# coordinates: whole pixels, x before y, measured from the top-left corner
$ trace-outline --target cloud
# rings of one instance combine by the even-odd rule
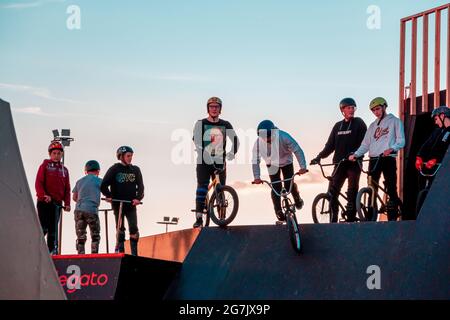
[[[51,116],[51,114],[44,113],[40,107],[26,107],[24,108],[13,108],[13,112],[14,111],[18,113],[30,114],[42,116]]]
[[[6,9],[25,9],[39,7],[44,5],[48,3],[61,3],[66,1],[64,0],[37,0],[39,1],[27,2],[15,2],[3,5],[1,8]]]
[[[0,89],[2,89],[27,93],[38,97],[54,101],[62,102],[75,103],[80,103],[79,101],[71,100],[73,99],[59,98],[54,96],[49,89],[46,88],[34,87],[26,85],[11,84],[5,83],[0,83]]]
[[[92,119],[100,121],[104,123],[111,123],[117,119],[112,115],[97,114],[77,113],[60,112],[60,113],[55,112],[51,113],[49,112],[45,112],[41,107],[29,106],[30,107],[16,108],[12,108],[12,111],[18,113],[31,115],[45,117],[75,118]],[[167,121],[154,120],[150,119],[148,120],[142,119],[138,119],[134,124],[149,125],[166,125],[171,123]],[[148,126],[146,126],[144,130],[148,130]],[[138,127],[134,126],[134,130]]]

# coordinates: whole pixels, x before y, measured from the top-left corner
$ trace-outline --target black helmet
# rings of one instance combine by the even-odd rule
[[[89,160],[85,165],[85,171],[87,172],[100,170],[100,166],[98,162],[95,160]]]
[[[119,159],[120,161],[120,157],[124,154],[128,152],[133,153],[134,153],[133,149],[131,147],[127,146],[123,146],[119,147],[116,153],[118,161]]]
[[[271,136],[271,130],[276,129],[276,128],[273,122],[269,120],[265,120],[261,122],[260,122],[257,128],[257,133],[259,137],[264,129],[265,132],[267,137]]]
[[[355,100],[352,98],[348,97],[343,99],[342,99],[339,104],[340,109],[344,108],[346,106],[352,106],[356,107],[357,106]]]
[[[432,112],[431,117],[434,118],[436,116],[441,115],[439,114],[444,114],[445,117],[450,118],[450,108],[446,106],[442,106],[435,108]]]

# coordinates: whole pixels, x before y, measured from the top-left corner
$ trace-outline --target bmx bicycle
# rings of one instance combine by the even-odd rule
[[[208,191],[205,202],[206,204],[206,209],[203,213],[205,216],[205,222],[204,226],[209,226],[211,220],[220,227],[225,227],[231,223],[236,217],[239,207],[239,199],[235,190],[230,186],[220,184],[220,174],[225,171],[225,168],[218,168],[214,166],[215,169],[212,181],[208,187]],[[191,212],[196,212],[196,210],[192,208]]]
[[[314,199],[312,205],[312,216],[314,223],[333,223],[333,215],[331,203],[332,196],[329,192],[318,194]],[[343,162],[348,160],[344,158],[337,163],[327,164],[316,163],[320,166],[321,172],[324,178],[331,182],[336,173]],[[347,222],[346,216],[347,218],[346,210],[344,206],[339,199],[341,196],[346,202],[349,199],[340,191],[337,198],[338,208],[337,216],[339,217],[339,209],[340,211],[340,217],[339,222]],[[331,175],[326,175],[323,168],[330,166],[336,166],[333,171]],[[356,222],[360,220],[356,218]],[[315,165],[312,162],[311,165]]]
[[[297,172],[292,178],[271,182],[265,180],[261,180],[261,182],[267,184],[273,191],[277,196],[281,197],[282,205],[282,213],[285,218],[289,235],[290,241],[292,246],[297,253],[301,253],[302,249],[302,245],[301,240],[300,231],[295,213],[296,211],[295,205],[289,197],[291,193],[294,184],[294,180],[296,176],[301,175]],[[279,183],[283,184],[280,194],[275,190],[274,185]],[[289,190],[286,190],[284,183],[290,181],[291,181],[290,185]]]

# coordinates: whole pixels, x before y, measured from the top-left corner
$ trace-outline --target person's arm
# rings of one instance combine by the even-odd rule
[[[195,123],[193,131],[193,141],[197,152],[202,152],[203,148],[203,125],[201,120],[199,120]]]
[[[290,135],[286,133],[286,136],[283,137],[282,142],[286,144],[289,151],[291,151],[295,156],[299,164],[301,170],[302,169],[307,169],[306,159],[305,158],[303,150],[301,148],[295,139]]]
[[[45,189],[45,167],[44,163],[42,164],[41,164],[39,168],[36,176],[35,185],[36,193],[38,200],[43,200],[46,194]]]
[[[402,121],[400,119],[397,119],[396,123],[395,121],[395,142],[393,146],[391,147],[395,153],[397,152],[405,146],[405,137],[403,125]]]
[[[337,123],[333,128],[323,149],[318,155],[316,158],[317,159],[327,158],[331,153],[335,151],[335,139],[337,128]]]
[[[363,156],[364,154],[368,152],[371,141],[370,127],[368,131],[366,131],[366,132],[359,148],[354,152],[354,156],[358,158],[359,157]]]
[[[358,145],[359,143],[360,145],[363,140],[367,131],[367,127],[364,121],[361,118],[360,123],[360,124],[357,136],[358,141]]]
[[[237,135],[231,123],[227,122],[226,131],[227,138],[228,136],[232,142],[232,146],[231,151],[234,157],[236,155],[239,149],[240,143]]]
[[[110,187],[113,181],[114,177],[114,172],[113,168],[115,167],[110,167],[112,168],[109,168],[104,177],[102,181],[101,186],[100,188],[103,195],[107,198],[112,198],[112,193],[111,195]]]
[[[257,138],[257,140],[254,145],[252,155],[252,168],[254,179],[256,180],[260,179],[261,172],[260,170],[260,166],[261,158],[259,150],[259,138]]]
[[[67,174],[66,174],[65,178],[65,182],[64,199],[64,203],[65,209],[66,211],[70,211],[70,204],[71,206],[70,199],[70,194],[71,190],[70,185],[69,173],[67,169],[64,166],[63,170],[65,170]]]
[[[72,191],[72,200],[75,202],[79,201],[78,200],[78,182],[77,182],[74,187]]]
[[[436,138],[436,134],[437,130],[434,130],[430,136],[423,144],[419,150],[417,154],[417,156],[421,157],[422,158],[428,159],[429,156],[431,151],[431,148],[434,143]]]
[[[144,187],[142,174],[140,170],[140,168],[136,167],[136,174],[137,192],[137,200],[141,201],[144,197]]]

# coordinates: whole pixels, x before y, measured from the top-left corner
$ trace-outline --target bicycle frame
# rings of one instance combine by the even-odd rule
[[[262,180],[262,182],[268,185],[276,195],[282,198],[283,207],[283,214],[285,215],[287,214],[289,210],[293,213],[295,214],[295,207],[292,203],[288,196],[291,194],[294,183],[294,178],[300,174],[296,173],[290,178],[277,181],[271,182],[264,180]],[[273,186],[274,185],[278,183],[283,184],[282,189],[280,193],[277,192]],[[284,185],[284,183],[289,181],[293,181],[290,185],[289,191],[287,191]]]
[[[349,160],[345,159],[345,158],[336,163],[326,164],[322,164],[319,162],[316,164],[320,166],[321,172],[324,178],[331,182],[331,181],[335,175],[339,168],[339,167],[343,162],[348,161]],[[337,199],[339,208],[343,211],[340,212],[345,212],[345,208],[341,203],[339,200],[339,196],[344,198],[347,202],[348,200],[348,198],[340,191]],[[330,166],[335,166],[331,175],[326,175],[323,168]]]
[[[441,163],[437,163],[435,166],[436,168],[433,173],[427,174],[423,172],[422,168],[423,166],[421,167],[419,171],[420,175],[424,177],[426,180],[426,182],[425,189],[429,187],[430,179],[431,178],[435,177],[435,176],[439,170],[441,166]]]
[[[381,185],[372,178],[372,174],[375,170],[377,167],[382,156],[382,155],[373,158],[376,158],[376,162],[374,168],[371,170],[364,170],[364,168],[362,164],[362,162],[366,162],[371,160],[372,159],[365,160],[361,159],[357,160],[358,163],[361,169],[361,171],[367,175],[367,186],[371,191],[374,196],[372,197],[371,198],[371,207],[376,207],[376,200],[380,201],[381,206],[385,206],[386,205],[386,201],[384,201],[381,197],[378,192],[378,190],[380,190],[385,194],[384,198],[388,197],[387,196],[387,191],[385,188],[381,187]]]

